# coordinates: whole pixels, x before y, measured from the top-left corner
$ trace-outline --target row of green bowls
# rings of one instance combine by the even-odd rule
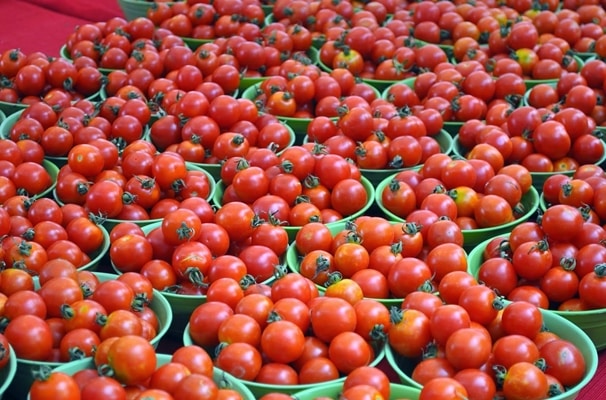
[[[15,369],[12,373],[13,377],[12,382],[5,389],[16,398],[25,398],[34,379],[31,371],[43,364],[53,368],[63,367],[72,363],[52,362],[45,362],[35,361],[14,357],[16,361]],[[172,325],[173,319],[173,311],[171,305],[162,292],[154,289],[153,299],[150,303],[150,307],[156,315],[160,326],[156,335],[150,342],[156,349],[162,339],[167,333]],[[108,273],[94,272],[101,282],[116,279],[119,275]],[[34,278],[35,288],[40,287],[36,278]],[[11,374],[9,370],[7,373]]]

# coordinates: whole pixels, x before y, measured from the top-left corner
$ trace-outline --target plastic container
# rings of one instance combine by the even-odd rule
[[[511,222],[493,227],[483,228],[468,230],[462,230],[464,241],[464,248],[471,249],[486,239],[490,237],[510,232],[515,226],[527,220],[537,211],[539,204],[539,195],[537,190],[532,186],[527,193],[523,196],[521,202],[525,210],[525,214]],[[375,193],[375,202],[388,220],[402,222],[406,220],[394,214],[385,207],[382,201],[382,192],[388,186],[395,174],[383,180],[377,187]]]
[[[284,393],[293,395],[305,390],[309,390],[318,388],[328,384],[333,384],[342,385],[346,377],[344,376],[337,379],[323,383],[288,385],[265,384],[252,381],[237,379],[240,382],[246,386],[255,396],[257,398],[269,393]],[[375,350],[376,357],[370,362],[369,366],[377,366],[384,358],[385,354],[384,346]],[[189,323],[183,333],[183,342],[185,346],[193,344],[192,338],[189,334]],[[297,395],[296,399],[301,400]]]
[[[577,346],[585,358],[586,366],[586,371],[583,379],[578,384],[559,395],[549,398],[552,400],[571,400],[575,399],[581,389],[587,385],[595,374],[598,366],[598,354],[591,340],[581,329],[571,322],[559,315],[547,310],[541,310],[546,328],[560,336],[560,337],[573,343]],[[386,357],[389,364],[394,370],[403,384],[418,388],[423,387],[411,378],[412,371],[415,365],[415,361],[399,356],[393,351],[390,346],[386,346]]]
[[[353,220],[362,215],[373,205],[375,196],[373,183],[367,177],[361,176],[361,182],[366,190],[367,194],[367,202],[362,208],[353,214],[349,215],[338,221],[328,223],[325,225],[330,226],[344,222]],[[220,179],[217,183],[217,187],[212,202],[217,207],[222,207],[222,199],[225,187],[223,183]],[[294,239],[301,226],[289,226],[283,225],[288,234],[290,242]]]
[[[530,172],[532,179],[532,186],[541,191],[544,183],[546,179],[555,174],[563,174],[572,177],[574,174],[575,170],[564,170],[566,171],[543,172]],[[465,158],[465,156],[468,150],[463,148],[459,140],[458,135],[454,136],[453,144],[452,153],[457,156]],[[604,151],[603,156],[594,164],[598,165],[602,165],[606,160],[606,141],[602,140]]]
[[[606,307],[600,309],[596,309],[584,311],[565,311],[551,310],[549,311],[569,321],[584,332],[589,338],[597,350],[601,350],[606,349]],[[468,262],[468,270],[473,276],[477,277],[481,265],[483,261],[483,252],[490,241],[496,237],[509,238],[508,234],[504,235],[496,235],[487,239],[481,243],[469,253]]]
[[[227,388],[235,390],[240,394],[243,400],[254,400],[255,398],[251,391],[237,379],[231,375],[217,368],[214,368],[213,373],[213,381],[221,388]],[[55,371],[66,373],[73,376],[76,372],[86,369],[95,369],[93,358],[85,358],[85,359],[74,361],[55,368]],[[173,355],[165,354],[157,354],[157,367],[159,367],[170,362]]]
[[[38,368],[42,365],[46,365],[53,369],[65,366],[72,363],[56,362],[47,362],[35,361],[17,358],[17,368],[14,380],[8,390],[15,398],[24,399],[34,379],[31,372],[33,368]],[[160,327],[156,335],[150,342],[152,346],[157,347],[160,341],[165,335],[171,325],[173,317],[171,307],[160,291],[155,290],[153,298],[149,306],[157,315]],[[95,275],[102,281],[116,279],[118,275],[107,273],[100,273],[96,272]],[[34,278],[35,287],[38,287],[37,278]]]

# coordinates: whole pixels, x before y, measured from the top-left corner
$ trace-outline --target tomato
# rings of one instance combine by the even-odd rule
[[[463,385],[453,378],[447,377],[438,377],[428,381],[421,390],[419,398],[421,400],[434,400],[440,399],[447,400],[454,400],[468,397],[467,391]]]
[[[512,398],[521,397],[529,399],[541,399],[547,396],[548,387],[547,378],[544,372],[533,364],[526,362],[520,362],[514,364],[507,369],[504,375],[503,382],[503,393],[507,396]]]
[[[35,379],[29,391],[29,395],[32,400],[39,400],[49,398],[48,397],[65,400],[75,400],[80,398],[81,391],[77,383],[73,377],[65,373],[59,372],[49,372],[47,371],[42,373],[41,379]]]
[[[388,333],[388,337],[389,343],[396,352],[406,357],[415,357],[420,355],[427,344],[431,341],[432,337],[430,329],[430,320],[423,312],[413,309],[407,309],[401,311],[398,316],[402,319],[392,319],[392,323]]]
[[[579,295],[580,299],[591,307],[595,308],[600,307],[604,303],[604,299],[600,292],[601,289],[604,285],[605,280],[603,278],[603,264],[599,264],[594,267],[594,271],[588,273],[581,278],[579,285]]]
[[[206,347],[216,346],[218,343],[218,332],[220,324],[226,319],[233,314],[233,310],[226,304],[212,301],[199,305],[192,313],[189,320],[190,324],[190,334],[194,343]]]
[[[357,319],[354,307],[345,300],[337,297],[327,297],[313,304],[310,309],[311,317],[310,321],[315,335],[322,340],[328,343],[341,332],[350,331],[354,331]]]
[[[508,334],[519,334],[532,339],[536,336],[541,329],[543,319],[539,308],[532,304],[524,301],[510,303],[503,311],[502,320],[503,327]]]
[[[154,349],[150,343],[143,337],[131,335],[119,337],[110,347],[107,354],[108,364],[112,369],[117,380],[128,385],[142,382],[151,377],[156,368],[156,354]],[[134,359],[138,362],[133,363]]]
[[[52,334],[50,328],[43,319],[34,315],[21,315],[11,320],[6,327],[4,334],[10,343],[16,353],[17,357],[31,360],[44,361],[50,358],[52,351]]]
[[[456,370],[460,370],[468,368],[479,368],[488,361],[491,354],[491,341],[490,336],[475,328],[462,328],[452,333],[448,338],[445,345],[445,354],[446,358],[453,366]]]
[[[260,371],[262,363],[261,354],[257,348],[246,343],[232,343],[222,347],[215,361],[216,366],[240,379],[249,380],[254,380]]]
[[[541,221],[541,225],[545,233],[550,240],[559,241],[570,241],[575,237],[580,234],[583,226],[583,219],[579,210],[571,205],[559,204],[548,208],[543,215]]]

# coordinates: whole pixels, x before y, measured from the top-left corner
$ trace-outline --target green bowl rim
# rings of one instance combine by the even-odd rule
[[[9,363],[2,369],[1,373],[6,375],[5,379],[0,386],[0,399],[4,392],[5,393],[15,377],[17,370],[17,357],[13,348],[9,343]]]

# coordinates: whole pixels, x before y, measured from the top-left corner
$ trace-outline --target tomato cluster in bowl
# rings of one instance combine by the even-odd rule
[[[594,37],[598,57],[603,51],[596,31],[604,14],[594,7],[564,2],[559,9],[545,1],[540,11],[528,3],[508,1],[500,5],[437,1],[407,3],[379,0],[363,4],[317,0],[276,1],[269,15],[257,1],[219,1],[209,4],[192,1],[156,3],[145,18],[111,20],[77,27],[66,41],[62,60],[48,60],[48,65],[95,70],[105,83],[100,100],[34,102],[19,114],[8,115],[6,149],[24,151],[25,145],[35,141],[38,161],[61,165],[54,192],[63,209],[81,217],[90,212],[106,219],[105,226],[112,228],[106,265],[126,276],[138,271],[158,290],[164,291],[177,317],[173,333],[189,324],[188,332],[207,347],[216,347],[218,336],[205,344],[206,334],[220,333],[222,342],[233,340],[235,321],[209,319],[230,314],[274,331],[292,328],[294,304],[331,320],[299,326],[296,353],[310,350],[323,356],[304,367],[311,360],[273,351],[280,339],[255,349],[262,360],[285,361],[278,371],[288,373],[289,393],[318,366],[334,365],[330,375],[313,379],[313,383],[344,378],[352,369],[341,364],[343,347],[330,343],[338,335],[321,330],[338,322],[324,307],[335,297],[361,313],[342,336],[359,345],[360,364],[381,360],[381,347],[367,351],[371,334],[395,342],[398,335],[386,304],[401,308],[407,296],[426,296],[416,289],[438,289],[449,272],[439,268],[466,269],[465,254],[498,228],[506,232],[537,216],[539,179],[532,173],[539,152],[553,164],[536,170],[550,174],[565,166],[567,171],[603,161],[603,145],[597,134],[606,119],[600,101],[606,76],[605,62],[567,53],[585,50],[580,37]],[[299,274],[285,273],[288,245],[300,247],[319,225],[343,242],[322,256],[339,260],[333,272],[322,258],[305,257],[312,252],[292,247]],[[281,385],[276,372],[265,365],[260,375],[239,376],[260,396]],[[254,299],[265,305],[282,300],[288,305],[273,323],[247,308]],[[220,345],[216,362],[235,374],[239,359],[226,360],[246,346]],[[390,180],[365,179],[366,170],[389,171]],[[563,125],[571,145],[558,127],[557,146],[546,140],[557,123]],[[210,308],[218,304],[221,312],[193,316],[194,307]],[[363,247],[370,261],[386,269],[364,268]],[[34,203],[59,206],[47,194]],[[388,220],[377,217],[381,207],[391,207]],[[514,158],[512,140],[526,145]],[[313,340],[318,333],[323,346],[305,348]],[[405,274],[412,268],[421,271],[418,280]],[[445,42],[435,35],[436,28],[450,36]],[[11,215],[11,230],[24,220]],[[371,329],[371,323],[391,328],[380,332]],[[535,163],[522,162],[521,154],[535,158]],[[459,155],[448,155],[451,141]],[[406,251],[410,258],[392,262]],[[590,364],[582,379],[594,373]],[[5,201],[2,209],[18,207]]]

